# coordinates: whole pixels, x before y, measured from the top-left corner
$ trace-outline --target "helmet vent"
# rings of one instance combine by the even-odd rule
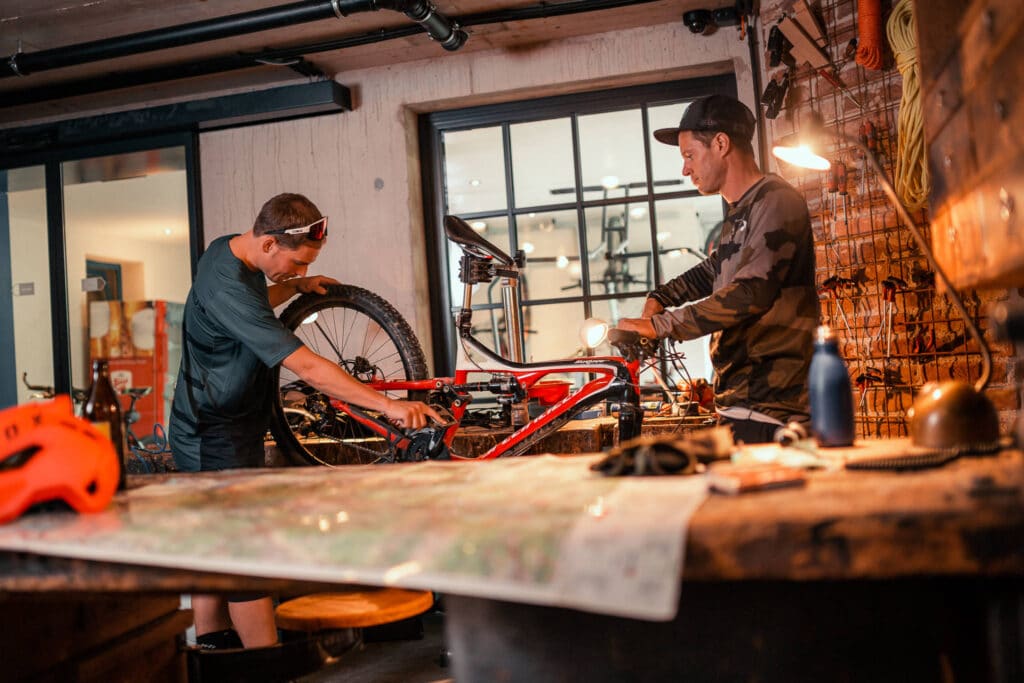
[[[94,479],[87,485],[86,490],[90,495],[95,495],[98,489],[98,482]]]
[[[37,453],[41,450],[41,446],[37,445],[32,445],[11,454],[4,458],[0,459],[0,472],[4,471],[17,469],[24,466]]]

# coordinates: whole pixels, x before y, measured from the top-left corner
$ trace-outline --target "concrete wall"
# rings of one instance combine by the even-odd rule
[[[577,91],[607,88],[732,72],[736,75],[740,97],[753,109],[757,109],[747,46],[730,28],[707,37],[695,36],[678,23],[570,39],[512,51],[502,49],[468,54],[439,54],[435,59],[337,74],[337,81],[353,89],[355,108],[350,113],[206,133],[201,136],[202,198],[206,240],[249,229],[261,203],[278,192],[293,191],[308,195],[331,220],[328,243],[313,270],[373,290],[394,304],[414,328],[430,358],[430,315],[416,119],[418,113]]]

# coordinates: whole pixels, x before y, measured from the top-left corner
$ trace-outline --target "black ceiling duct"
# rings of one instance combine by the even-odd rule
[[[294,62],[305,55],[333,51],[415,35],[440,21],[438,13],[423,17],[421,8],[433,6],[429,2],[393,0],[335,0],[312,3],[306,2],[209,21],[234,21],[255,15],[259,17],[242,22],[247,29],[223,35],[238,35],[257,30],[252,25],[271,19],[261,16],[269,12],[281,12],[299,6],[313,8],[317,18],[344,16],[355,12],[386,8],[402,11],[419,22],[420,26],[400,26],[308,44],[207,58],[185,63],[121,72],[4,93],[0,101],[0,109],[124,88],[202,76],[266,64],[275,64],[295,68]],[[118,49],[117,56],[161,48],[151,46],[175,36],[176,41],[171,46],[182,46],[185,35],[208,35],[213,31],[227,28],[196,28],[209,22],[196,22],[178,27],[39,52],[12,54],[0,68],[0,78],[31,68],[37,71],[67,65],[68,50],[90,55],[94,61],[111,57],[109,50]],[[471,14],[444,20],[444,26],[435,27],[431,35],[449,50],[459,49],[466,39],[465,27],[556,17],[655,2],[659,0],[567,0],[554,5],[543,2],[536,5]],[[292,23],[299,23],[297,17],[310,17],[307,12],[292,14]],[[132,52],[119,52],[127,47],[120,42],[127,41],[133,45]],[[107,44],[104,56],[96,56],[103,44]],[[446,34],[444,27],[450,25],[450,33]],[[324,16],[325,7],[331,10]],[[399,10],[399,4],[408,10]],[[160,34],[140,40],[151,34]],[[142,43],[148,46],[139,50]]]
[[[463,45],[468,36],[457,24],[440,13],[426,0],[306,0],[301,2],[138,33],[30,53],[16,53],[0,60],[0,77],[23,76],[43,71],[219,39],[330,18],[340,18],[356,13],[387,9],[401,12],[420,25],[436,41],[448,50],[456,50]]]

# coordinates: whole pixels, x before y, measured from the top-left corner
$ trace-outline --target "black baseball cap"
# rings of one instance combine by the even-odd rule
[[[678,127],[658,129],[653,134],[658,141],[671,146],[678,146],[678,136],[681,131],[693,131],[724,132],[744,141],[751,141],[755,125],[755,117],[749,108],[741,102],[731,97],[716,94],[699,98],[690,103],[683,113]]]

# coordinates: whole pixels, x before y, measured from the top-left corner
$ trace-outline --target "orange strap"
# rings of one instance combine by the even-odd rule
[[[858,20],[858,46],[856,54],[856,62],[867,69],[880,70],[883,66],[882,17],[881,0],[858,0],[857,4]]]

